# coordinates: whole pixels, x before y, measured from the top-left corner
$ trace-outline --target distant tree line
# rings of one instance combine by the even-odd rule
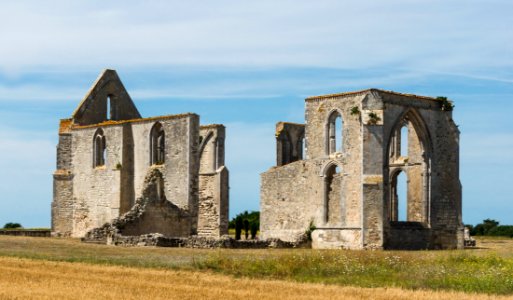
[[[235,229],[235,236],[236,240],[240,240],[241,238],[242,231],[244,231],[245,238],[248,239],[251,235],[251,239],[255,239],[258,231],[259,231],[259,227],[260,211],[253,211],[251,212],[245,211],[239,214],[229,222],[229,229]]]
[[[480,223],[474,226],[472,225],[466,225],[470,231],[470,235],[475,236],[502,236],[513,237],[513,225],[499,225],[498,221],[491,219],[487,219]]]

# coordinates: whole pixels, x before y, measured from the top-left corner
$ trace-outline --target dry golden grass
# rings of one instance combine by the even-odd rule
[[[503,297],[440,291],[414,291],[395,288],[362,288],[327,285],[253,279],[238,279],[228,276],[202,272],[145,269],[116,266],[104,266],[81,263],[55,262],[18,258],[0,257],[0,299],[7,299],[345,299],[507,299]]]

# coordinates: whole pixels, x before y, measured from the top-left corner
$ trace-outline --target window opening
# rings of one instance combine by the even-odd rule
[[[150,165],[158,164],[157,165],[165,163],[165,133],[161,124],[157,122],[153,127],[151,131],[150,138]]]
[[[339,112],[335,111],[330,116],[328,122],[328,134],[327,149],[328,154],[331,154],[335,152],[343,152],[343,120]]]
[[[93,154],[93,167],[96,167],[105,165],[106,159],[106,140],[102,130],[101,129],[96,132],[96,133],[93,140],[94,145],[93,146],[94,151]]]
[[[408,125],[406,124],[402,126],[400,132],[400,156],[407,157],[408,155],[408,140],[409,132]]]
[[[401,171],[397,176],[396,182],[397,204],[397,208],[398,214],[397,221],[407,221],[408,201],[408,196],[407,192],[408,186],[407,181],[407,177],[405,172]]]
[[[110,120],[112,118],[111,105],[111,97],[110,95],[108,96],[107,97],[106,106],[107,104],[106,113],[106,120]]]

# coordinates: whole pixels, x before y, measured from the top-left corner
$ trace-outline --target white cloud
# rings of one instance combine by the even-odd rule
[[[466,71],[495,66],[509,67],[513,66],[513,44],[506,42],[513,39],[513,21],[509,15],[513,7],[509,1],[480,2],[476,1],[419,1],[415,2],[400,0],[377,3],[326,1],[271,1],[245,2],[225,0],[192,4],[180,1],[114,2],[85,1],[79,2],[53,1],[52,5],[36,1],[3,3],[0,17],[2,46],[0,50],[0,67],[6,72],[52,66],[65,66],[71,68],[95,68],[129,66],[192,65],[244,66],[311,66],[353,68],[367,68],[391,65],[414,69],[427,69],[435,71]]]

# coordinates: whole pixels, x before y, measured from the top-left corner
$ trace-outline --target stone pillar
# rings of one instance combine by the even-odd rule
[[[384,207],[383,176],[384,137],[383,126],[383,110],[377,109],[371,106],[372,110],[363,110],[362,115],[362,132],[363,136],[362,141],[362,157],[363,161],[362,188],[362,248],[383,248]]]

